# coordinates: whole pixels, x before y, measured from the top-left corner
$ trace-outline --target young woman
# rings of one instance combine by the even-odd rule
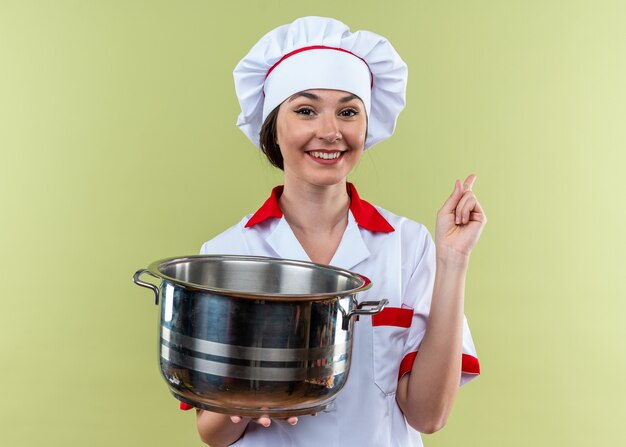
[[[280,257],[333,265],[363,274],[372,280],[373,288],[359,295],[360,300],[387,298],[390,303],[381,314],[361,318],[354,330],[352,364],[348,380],[331,409],[315,415],[276,420],[264,417],[255,420],[197,410],[197,425],[201,440],[214,447],[234,444],[240,446],[422,446],[419,432],[432,433],[443,427],[453,405],[459,385],[479,374],[479,365],[464,314],[464,286],[470,255],[487,220],[472,190],[474,174],[456,184],[437,215],[434,243],[424,226],[363,201],[347,177],[359,161],[365,149],[392,134],[398,114],[404,106],[407,67],[384,37],[365,31],[351,33],[345,25],[333,19],[307,17],[272,31],[260,40],[235,69],[236,87],[242,110],[237,124],[266,154],[271,163],[284,171],[284,185],[274,188],[269,199],[256,212],[202,246],[201,254],[223,253]]]

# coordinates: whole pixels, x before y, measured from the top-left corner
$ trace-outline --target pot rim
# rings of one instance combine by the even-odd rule
[[[168,282],[173,283],[188,290],[210,292],[215,294],[247,299],[256,299],[276,301],[294,299],[302,301],[308,301],[328,299],[356,294],[369,289],[372,285],[371,281],[365,276],[347,270],[332,266],[305,261],[261,256],[233,255],[217,254],[215,255],[195,255],[165,258],[156,261],[150,264],[147,269],[150,273]],[[228,289],[218,288],[179,280],[162,273],[159,267],[206,258],[228,260],[257,261],[295,265],[318,269],[329,270],[337,274],[349,277],[360,283],[359,287],[340,291],[312,294],[251,293]]]

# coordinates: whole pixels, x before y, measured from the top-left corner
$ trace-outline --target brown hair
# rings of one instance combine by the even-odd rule
[[[268,115],[262,126],[260,133],[260,145],[261,149],[271,164],[281,170],[284,170],[284,161],[279,147],[276,141],[276,125],[279,106],[278,106]]]

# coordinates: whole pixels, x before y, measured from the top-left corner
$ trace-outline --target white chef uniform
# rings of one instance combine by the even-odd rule
[[[396,386],[400,377],[410,371],[426,329],[435,273],[435,247],[428,230],[422,225],[361,200],[354,186],[348,183],[351,202],[347,226],[340,244],[330,264],[368,277],[372,282],[372,288],[358,295],[358,301],[389,299],[389,305],[377,316],[361,316],[354,326],[352,364],[346,384],[331,409],[314,416],[300,416],[296,426],[275,419],[268,428],[251,422],[236,446],[272,447],[281,446],[341,447],[358,446],[422,446],[420,435],[408,425],[395,399]],[[258,211],[203,245],[200,254],[227,254],[267,256],[310,261],[281,212],[277,201],[283,189],[280,185]],[[465,318],[463,324],[463,356],[461,385],[477,376],[480,370],[474,346]]]

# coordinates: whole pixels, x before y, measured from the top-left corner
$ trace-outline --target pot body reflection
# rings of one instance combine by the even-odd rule
[[[162,373],[172,392],[179,400],[203,409],[246,416],[259,416],[262,411],[277,417],[322,411],[344,385],[350,366],[353,319],[349,323],[348,331],[342,329],[343,316],[352,308],[351,296],[320,301],[284,302],[242,299],[201,292],[189,292],[167,283],[162,286],[160,344],[160,364]]]

